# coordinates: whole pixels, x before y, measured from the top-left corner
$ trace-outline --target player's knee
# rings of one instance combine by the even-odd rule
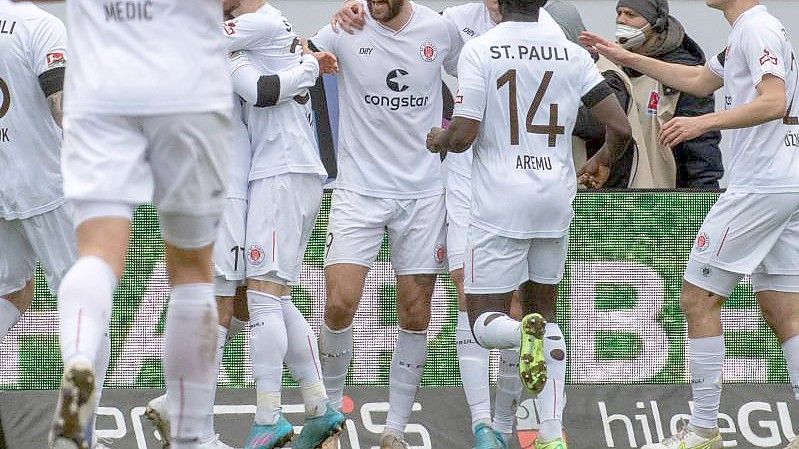
[[[328,296],[325,308],[325,322],[331,329],[338,330],[343,329],[351,325],[358,306],[358,301],[353,301],[344,297],[338,296]]]
[[[686,282],[683,284],[682,293],[680,299],[680,306],[687,320],[697,320],[709,315],[715,310],[719,310],[724,301],[724,297]]]
[[[429,302],[425,301],[415,301],[411,302],[406,302],[402,304],[398,304],[398,313],[399,325],[404,329],[411,331],[423,331],[428,328],[431,316],[431,312]]]
[[[165,247],[167,266],[172,285],[178,285],[198,283],[212,283],[211,255],[212,247],[208,246],[197,249],[182,249],[175,247],[170,244],[166,244]]]

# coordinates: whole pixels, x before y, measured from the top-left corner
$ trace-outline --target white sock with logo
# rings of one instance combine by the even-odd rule
[[[555,323],[547,323],[545,327],[543,346],[544,352],[544,358],[547,370],[547,381],[543,390],[538,396],[539,416],[541,423],[538,436],[542,441],[550,441],[562,437],[562,416],[566,401],[565,392],[566,368],[567,364],[565,339],[559,326]]]
[[[216,388],[216,380],[215,375],[217,371],[216,354],[218,316],[213,283],[197,283],[173,286],[167,312],[163,364],[168,393],[167,397],[171,427],[173,448],[198,440],[202,435],[206,426],[207,405],[211,402]]]
[[[792,388],[796,399],[799,400],[799,334],[788,339],[781,345],[783,350],[784,356],[786,360],[787,369],[791,380]]]
[[[332,330],[323,322],[321,329],[319,340],[320,359],[324,384],[332,407],[340,411],[342,406],[343,391],[347,372],[352,359],[353,339],[352,326],[339,330]]]
[[[0,343],[5,336],[17,322],[21,316],[19,309],[11,302],[4,298],[0,297]]]
[[[475,340],[471,330],[467,312],[459,311],[457,315],[456,340],[456,346],[460,372],[467,403],[470,409],[473,429],[479,423],[489,424],[491,420],[491,410],[488,371],[489,365],[489,351],[480,346]]]
[[[293,377],[300,384],[306,415],[313,417],[322,416],[326,411],[329,402],[322,377],[317,339],[308,322],[294,304],[290,296],[282,296],[283,315],[288,337],[288,348],[286,358],[286,363]]]
[[[60,322],[60,339],[62,356],[65,364],[74,358],[79,358],[95,366],[99,351],[109,327],[109,323],[112,310],[112,297],[117,284],[117,279],[110,265],[100,257],[86,256],[78,259],[62,280],[58,296],[58,307]]]
[[[500,357],[496,389],[495,394],[495,411],[492,426],[496,431],[506,435],[512,434],[515,421],[517,408],[520,401],[523,387],[519,375],[519,351],[514,349],[508,349],[500,351]]]
[[[287,351],[287,333],[284,321],[282,301],[279,297],[248,289],[247,293],[250,316],[250,349],[257,394],[257,406],[254,420],[256,424],[265,425],[275,424],[279,420],[281,409],[281,399],[280,395],[282,382],[283,364]]]
[[[720,403],[722,375],[725,353],[724,336],[720,336],[701,338],[689,338],[690,347],[689,351],[691,382],[694,405],[690,421],[693,426],[706,429],[715,429],[718,424],[718,414]]]
[[[213,388],[213,393],[211,397],[211,401],[206,408],[206,423],[204,431],[201,437],[201,442],[206,442],[216,437],[214,418],[214,413],[215,397],[217,388]],[[216,369],[214,377],[216,387],[222,363],[225,345],[227,341],[228,328],[222,325],[217,325],[217,338],[216,342],[217,346],[216,361]]]
[[[474,325],[474,334],[479,344],[485,348],[492,349],[510,349],[519,348],[521,336],[520,329],[521,323],[511,318],[507,315],[501,312],[485,312],[478,317]]]
[[[400,328],[396,345],[392,358],[389,379],[389,406],[384,433],[390,433],[400,437],[404,435],[405,428],[409,420],[424,365],[426,360],[427,344],[427,331],[410,331]]]

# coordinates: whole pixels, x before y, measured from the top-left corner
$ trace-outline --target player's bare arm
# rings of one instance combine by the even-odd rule
[[[462,117],[454,117],[447,130],[440,128],[434,128],[428,133],[427,140],[427,148],[434,153],[441,153],[445,154],[448,152],[461,153],[465,151],[472,145],[478,134],[480,126],[479,121]]]
[[[339,32],[339,27],[343,30],[350,34],[354,34],[355,31],[362,30],[365,24],[365,9],[362,3],[356,0],[346,0],[340,8],[334,12],[330,23],[332,28],[335,32]]]
[[[653,78],[675,89],[695,96],[702,97],[709,95],[723,86],[723,80],[707,68],[703,66],[690,66],[679,64],[669,63],[628,51],[617,43],[608,40],[594,33],[588,32],[582,32],[579,38],[581,43],[587,47],[608,58],[617,64],[631,68]]]
[[[783,119],[786,113],[787,106],[785,84],[784,80],[774,75],[766,74],[757,87],[757,97],[751,102],[736,108],[718,111],[714,113],[696,117],[675,117],[663,126],[660,137],[661,144],[670,148],[684,141],[693,139],[709,131],[746,128],[756,126],[774,120]]]
[[[628,119],[611,87],[604,81],[582,98],[582,102],[589,108],[592,115],[599,123],[605,127],[605,144],[602,149],[589,160],[579,170],[577,174],[580,183],[590,188],[601,188],[608,180],[612,166],[622,155],[632,139],[632,130]]]

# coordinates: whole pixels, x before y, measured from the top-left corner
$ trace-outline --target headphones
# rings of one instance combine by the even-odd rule
[[[657,33],[661,33],[667,29],[668,23],[668,14],[663,10],[661,6],[661,2],[668,0],[655,0],[656,12],[657,17],[655,23],[651,26]]]

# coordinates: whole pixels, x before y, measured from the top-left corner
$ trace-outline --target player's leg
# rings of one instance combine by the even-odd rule
[[[519,351],[515,349],[502,349],[500,353],[497,381],[495,392],[495,402],[492,426],[496,431],[502,434],[507,442],[512,436],[516,419],[516,413],[523,389],[519,374]],[[520,320],[524,317],[520,293],[518,289],[513,295],[510,306],[510,315],[513,319]]]
[[[721,449],[722,442],[717,423],[722,385],[722,375],[725,350],[721,316],[721,307],[745,273],[753,272],[775,245],[792,212],[796,207],[796,201],[789,195],[762,195],[738,193],[723,193],[709,212],[700,229],[686,266],[680,303],[687,321],[689,345],[688,355],[694,406],[689,424],[682,432],[659,443],[645,446],[646,449],[662,449],[675,448],[684,443],[684,448]]]
[[[387,202],[381,199],[363,196],[351,191],[337,189],[333,193],[328,228],[325,262],[325,275],[327,296],[323,323],[319,338],[320,359],[324,383],[332,406],[340,411],[347,370],[352,359],[353,342],[352,323],[360,301],[369,268],[376,258],[383,240],[386,217],[390,211]]]
[[[0,220],[0,242],[3,242],[3,249],[0,253],[0,342],[17,322],[21,316],[29,307],[33,299],[33,272],[35,264],[35,257],[34,252],[23,230],[19,220]]]
[[[141,119],[143,132],[148,138],[148,161],[155,178],[154,203],[158,211],[165,248],[166,262],[172,288],[167,313],[165,334],[164,371],[167,386],[172,449],[207,447],[201,439],[206,428],[208,405],[212,403],[216,387],[218,314],[215,301],[212,267],[212,250],[224,206],[224,188],[223,175],[226,171],[225,149],[228,144],[229,118],[217,112],[146,117]]]
[[[437,274],[443,273],[446,269],[445,227],[446,211],[444,195],[414,200],[394,200],[395,213],[387,227],[390,240],[392,263],[397,276],[397,309],[399,324],[399,333],[392,359],[389,377],[389,409],[386,420],[386,425],[381,442],[381,448],[405,447],[404,432],[410,417],[427,352],[427,330],[430,320],[432,296]]]
[[[285,361],[291,374],[299,384],[305,408],[305,417],[302,432],[292,446],[298,449],[315,449],[332,435],[338,432],[345,420],[341,412],[331,407],[322,378],[317,339],[308,322],[292,301],[290,286],[298,285],[306,247],[310,239],[321,204],[323,192],[322,179],[316,174],[292,174],[278,175],[276,188],[281,211],[274,216],[276,242],[273,263],[269,265],[270,273],[281,279],[286,288],[281,298],[288,346]]]
[[[460,374],[467,403],[470,411],[473,432],[478,424],[491,425],[491,407],[488,372],[489,364],[489,351],[482,347],[474,340],[469,323],[465,295],[463,288],[463,270],[466,235],[469,220],[471,193],[471,187],[469,178],[449,169],[446,175],[446,187],[445,196],[447,212],[446,242],[449,273],[456,290],[458,310],[455,338]],[[475,447],[481,447],[481,443],[476,438]]]
[[[565,403],[565,388],[567,361],[565,339],[562,331],[556,321],[557,286],[563,275],[568,247],[568,235],[560,238],[534,239],[528,258],[529,274],[530,281],[523,284],[521,288],[522,303],[525,314],[538,313],[546,320],[543,337],[543,354],[547,376],[546,383],[537,398],[540,426],[536,446],[544,448],[565,448],[566,444],[562,439],[562,422]]]

